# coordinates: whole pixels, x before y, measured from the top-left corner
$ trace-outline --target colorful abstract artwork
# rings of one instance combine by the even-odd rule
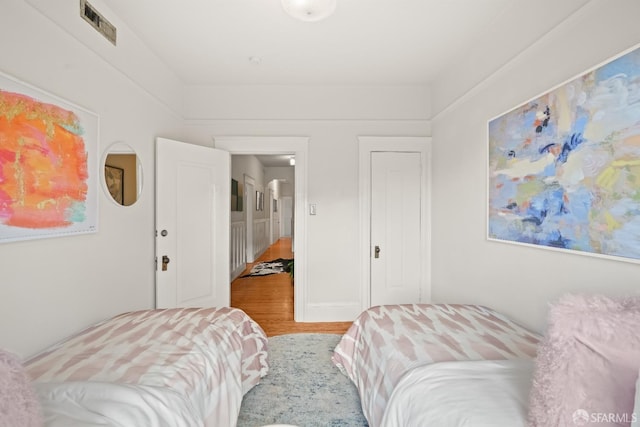
[[[640,260],[640,49],[635,49],[534,99],[489,122],[488,239],[513,242],[633,261]]]
[[[0,74],[0,238],[1,242],[93,232],[97,230],[96,160],[98,121],[97,116],[6,76]]]

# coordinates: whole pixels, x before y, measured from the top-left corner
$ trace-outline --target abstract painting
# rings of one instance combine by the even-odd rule
[[[238,184],[238,188],[237,207],[237,211],[242,212],[243,210],[243,197],[244,199],[243,185],[240,181]]]
[[[231,207],[231,211],[238,211],[238,181],[234,179],[231,179],[231,198],[230,203]]]
[[[0,74],[0,242],[4,242],[93,232],[97,231],[97,155],[98,117],[91,113],[10,77]]]
[[[624,54],[488,122],[489,163],[488,180],[488,239],[543,247],[636,262],[640,259],[640,48]]]

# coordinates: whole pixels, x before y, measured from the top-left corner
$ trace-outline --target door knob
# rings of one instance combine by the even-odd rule
[[[380,251],[381,251],[380,247],[376,245],[374,251],[374,256],[375,258],[379,258],[380,256]]]
[[[167,266],[170,261],[170,259],[168,256],[164,255],[163,257],[162,255],[162,271],[167,271]]]

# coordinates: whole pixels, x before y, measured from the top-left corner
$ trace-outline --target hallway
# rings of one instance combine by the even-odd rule
[[[258,277],[236,278],[231,285],[231,306],[242,309],[262,327],[268,336],[272,336],[293,333],[330,333],[343,334],[353,322],[338,322],[302,323],[294,321],[294,288],[289,273],[281,273]],[[279,258],[292,259],[291,238],[280,238],[264,252],[262,256],[254,263],[248,264],[244,274],[248,274],[252,266],[259,262],[268,261]]]

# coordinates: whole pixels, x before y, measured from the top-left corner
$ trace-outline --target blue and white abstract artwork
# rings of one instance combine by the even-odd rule
[[[640,261],[640,48],[627,53],[544,94],[489,122],[488,127],[489,151],[488,218],[488,239],[514,242],[587,254],[617,257],[629,261]]]

